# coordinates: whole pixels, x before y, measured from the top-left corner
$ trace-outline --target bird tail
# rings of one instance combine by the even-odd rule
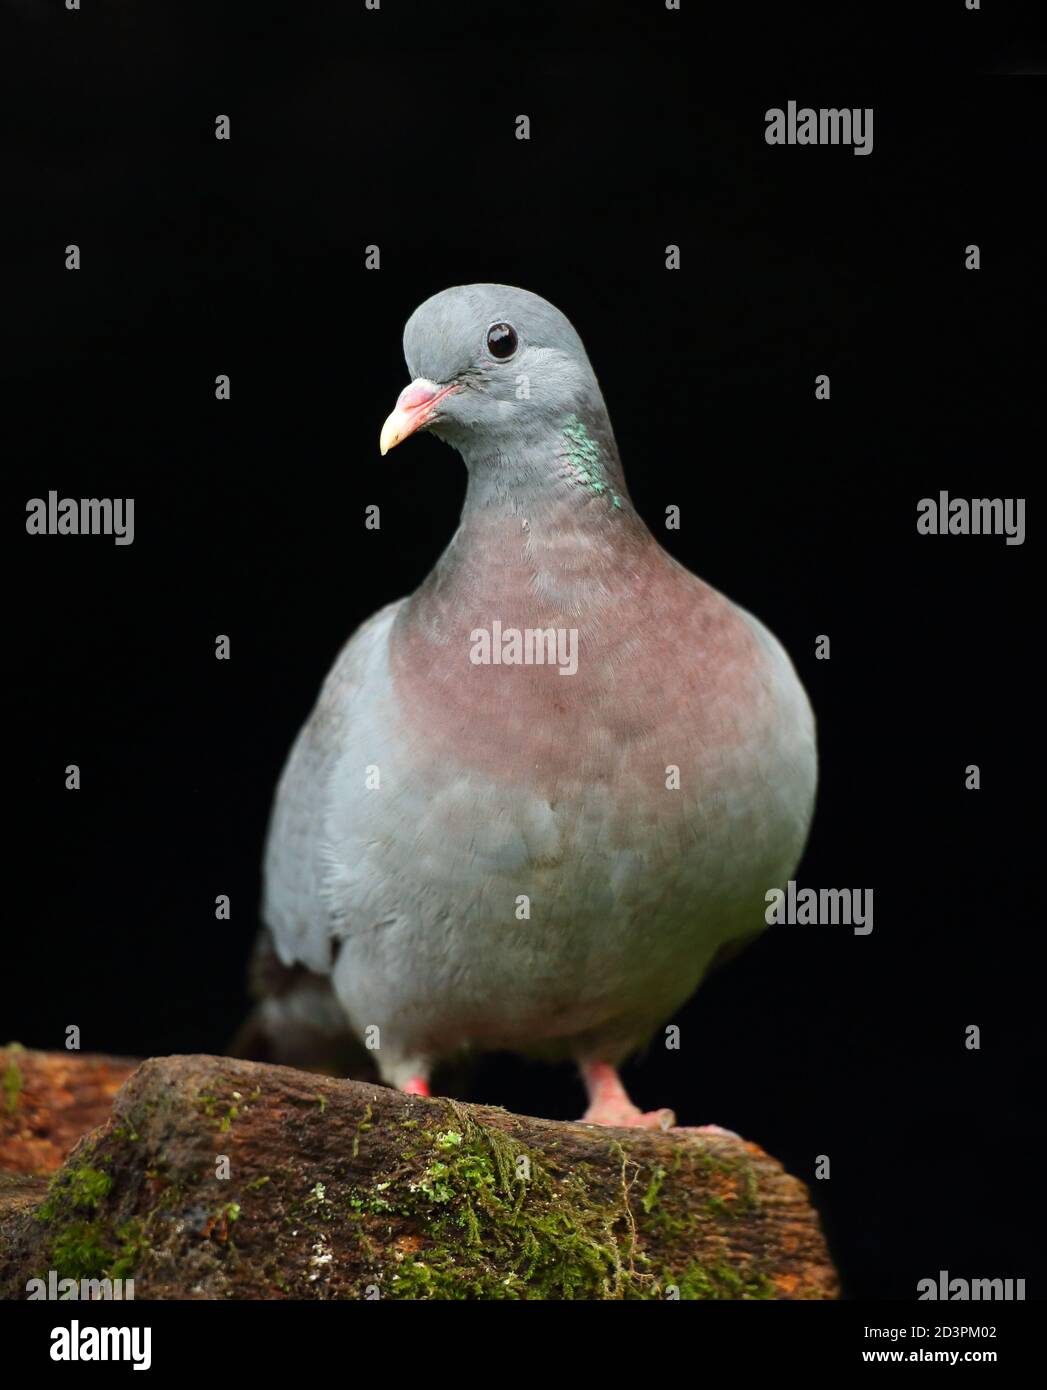
[[[248,969],[248,988],[255,1005],[226,1047],[227,1055],[365,1081],[375,1080],[377,1074],[371,1056],[349,1028],[348,1022],[327,977],[315,974],[301,965],[287,966],[278,958],[269,930],[263,927],[256,940]]]

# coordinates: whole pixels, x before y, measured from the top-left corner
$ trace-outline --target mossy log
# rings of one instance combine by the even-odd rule
[[[516,1116],[496,1108],[402,1095],[375,1084],[341,1081],[288,1068],[208,1056],[180,1056],[144,1061],[121,1087],[105,1123],[81,1139],[50,1179],[10,1179],[0,1190],[0,1297],[23,1298],[29,1278],[134,1278],[135,1298],[642,1299],[824,1299],[836,1297],[838,1283],[803,1185],[754,1145],[719,1133],[616,1130]],[[45,1067],[25,1052],[27,1067]]]

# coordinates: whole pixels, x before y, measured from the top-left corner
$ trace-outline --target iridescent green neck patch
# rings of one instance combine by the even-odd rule
[[[568,473],[574,482],[589,489],[596,494],[607,493],[614,507],[621,508],[621,498],[612,492],[607,478],[599,447],[590,435],[584,423],[575,415],[570,415],[562,431],[562,454],[568,466]]]

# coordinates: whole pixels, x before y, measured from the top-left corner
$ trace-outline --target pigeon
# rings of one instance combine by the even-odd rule
[[[383,1083],[428,1096],[434,1067],[458,1056],[505,1050],[540,1060],[574,1060],[588,1092],[587,1124],[666,1128],[676,1120],[669,1109],[641,1110],[626,1093],[618,1069],[681,1009],[714,962],[763,930],[768,890],[785,886],[804,851],[818,777],[814,720],[804,689],[783,647],[760,622],[682,567],[660,544],[631,501],[601,390],[580,338],[566,317],[538,294],[499,284],[475,284],[437,292],[410,315],[402,344],[411,379],[380,432],[381,455],[424,430],[453,447],[465,462],[469,480],[459,528],[418,591],[372,615],[343,647],[290,754],[276,792],[266,849],[262,954],[281,977],[261,999],[259,1028],[275,1039],[298,1028],[344,1029],[367,1047]]]

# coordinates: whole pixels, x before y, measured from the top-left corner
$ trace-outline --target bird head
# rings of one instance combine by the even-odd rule
[[[580,338],[566,317],[540,296],[518,288],[494,284],[452,287],[429,298],[412,313],[404,332],[404,356],[413,380],[405,387],[381,432],[380,447],[382,455],[413,433],[426,429],[458,449],[466,457],[520,449],[574,412],[604,411],[600,391]]]

